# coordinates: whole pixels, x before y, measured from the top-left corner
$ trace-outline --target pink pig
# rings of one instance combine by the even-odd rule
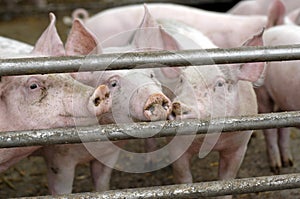
[[[47,75],[11,76],[2,76],[0,83],[0,92],[1,98],[0,103],[1,113],[0,118],[1,122],[0,131],[10,131],[53,128],[81,125],[88,125],[97,123],[96,116],[108,111],[111,105],[111,98],[109,98],[109,90],[107,86],[103,85],[99,86],[96,90],[81,83],[76,81],[68,74],[51,74]],[[53,25],[55,21],[54,15],[50,14],[51,22],[49,26],[45,31],[37,42],[31,54],[33,56],[63,56],[65,53],[62,43],[58,37],[54,37],[48,32],[57,32]],[[41,146],[33,146],[31,147],[7,148],[0,149],[0,172],[5,170],[9,167],[23,158],[29,155]],[[101,100],[101,103],[94,102]]]
[[[8,38],[2,37],[0,35],[0,58],[9,58],[26,56],[31,52],[33,48],[32,46],[25,43]]]
[[[284,18],[285,12],[284,6],[281,1],[275,0],[267,16],[237,16],[228,14],[213,12],[175,4],[159,3],[147,4],[149,10],[155,19],[168,19],[177,20],[197,29],[209,38],[214,43],[219,47],[237,47],[242,45],[244,41],[245,41],[253,35],[261,31],[263,27],[269,27],[282,21],[289,22],[289,19]],[[142,18],[144,13],[143,5],[130,5],[106,10],[84,20],[85,25],[95,34],[101,43],[102,46],[106,47],[126,45],[130,39],[139,22]],[[123,37],[119,37],[121,33]]]
[[[145,70],[139,69],[137,70],[105,71],[106,72],[93,72],[73,73],[72,76],[79,81],[91,86],[96,87],[100,84],[104,84],[108,86],[111,92],[112,102],[112,107],[109,113],[103,114],[99,117],[100,124],[118,123],[116,124],[143,121],[150,121],[165,120],[171,112],[171,102],[162,92],[161,84],[155,79],[155,75],[152,70]],[[95,143],[91,143],[67,145],[57,145],[45,147],[40,151],[47,161],[49,189],[52,195],[62,194],[71,192],[74,177],[74,173],[76,165],[84,162],[90,162],[92,175],[96,191],[101,191],[109,189],[110,175],[120,153],[120,148],[112,146],[115,144],[121,146],[126,142],[116,142],[112,143],[108,142]],[[126,47],[105,49],[101,49],[95,37],[90,31],[85,28],[79,20],[75,20],[69,35],[65,46],[67,55],[84,55],[96,53],[121,52],[133,51],[140,48],[146,48],[143,39],[147,32],[142,31],[135,33],[133,45]],[[164,42],[161,37],[155,35],[160,42]]]
[[[237,3],[237,4],[228,11],[228,13],[232,14],[241,15],[266,15],[268,14],[268,10],[273,2],[275,2],[275,0],[244,0]],[[290,12],[300,7],[300,3],[299,1],[291,0],[281,0],[285,6],[287,12]]]
[[[255,93],[251,83],[257,81],[260,77],[264,67],[264,63],[249,63],[241,65],[230,65],[194,66],[186,67],[179,78],[180,80],[175,91],[175,98],[172,104],[172,119],[180,120],[183,119],[208,119],[212,117],[237,116],[240,115],[251,115],[257,113],[257,106]],[[215,151],[219,151],[219,166],[218,175],[220,180],[230,179],[235,178],[242,162],[247,148],[247,144],[251,136],[252,131],[224,133],[220,134],[221,126],[218,133],[218,129],[209,135],[185,136],[180,138],[169,147],[170,159],[174,159],[178,158],[173,164],[173,173],[175,178],[178,183],[192,183],[193,181],[190,169],[190,161],[193,155],[197,154],[202,158],[210,152]],[[261,33],[249,40],[245,45],[262,45]],[[214,44],[208,45],[207,42],[203,48],[215,48]],[[225,198],[231,198],[231,196],[225,196]],[[174,26],[175,31],[177,26]],[[182,144],[189,143],[190,145]]]
[[[298,100],[298,92],[296,92],[299,86],[299,79],[298,75],[299,67],[299,61],[290,61],[286,62],[268,62],[267,65],[265,75],[264,87],[256,89],[259,105],[259,111],[263,113],[267,113],[275,111],[295,111],[300,109],[300,105]],[[293,160],[289,145],[290,135],[288,128],[283,128],[281,129],[268,129],[263,131],[266,139],[268,156],[270,162],[271,170],[276,173],[279,173],[282,166],[293,166]],[[265,45],[269,46],[300,44],[300,28],[297,26],[290,26],[282,25],[280,26],[276,26],[271,28],[264,33],[263,38]]]
[[[258,64],[245,64],[241,66],[236,65],[226,66],[216,66],[186,67],[183,71],[170,68],[165,68],[164,73],[173,78],[174,81],[167,81],[166,85],[170,82],[176,84],[172,86],[175,97],[173,104],[173,114],[170,119],[201,118],[253,114],[257,113],[257,108],[256,97],[251,82],[255,82],[260,76],[264,67],[263,63]],[[175,160],[173,164],[174,176],[178,183],[192,183],[192,176],[189,167],[191,157],[201,149],[201,156],[205,155],[212,150],[217,150],[220,154],[219,179],[230,179],[235,177],[242,161],[247,148],[247,144],[250,138],[252,130],[247,132],[236,132],[225,134],[212,134],[205,137],[197,136],[195,141],[193,136],[180,137],[169,146],[170,155],[170,159]],[[186,24],[172,20],[165,19],[160,21],[165,31],[172,37],[179,38],[181,34],[189,38],[200,48],[217,48],[214,44],[201,33]],[[187,49],[196,47],[177,39],[174,44],[173,38],[173,49]],[[255,37],[247,43],[249,45],[261,45],[261,36]],[[144,42],[150,45],[153,40],[149,37],[145,37]],[[148,27],[154,27],[153,20],[148,19]],[[146,17],[150,17],[148,12],[146,8]],[[163,81],[163,76],[159,81]],[[188,146],[183,144],[187,142]],[[162,72],[158,69],[158,73]],[[226,109],[226,112],[221,111]]]

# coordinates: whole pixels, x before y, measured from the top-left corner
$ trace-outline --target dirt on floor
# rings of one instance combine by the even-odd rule
[[[46,174],[46,168],[44,160],[40,157],[32,157],[24,159],[6,171],[0,174],[0,198],[28,196],[39,196],[48,194]],[[47,17],[36,16],[34,17],[25,17],[12,19],[11,21],[0,21],[0,35],[16,39],[33,45],[48,24],[49,20]],[[173,179],[171,167],[169,166],[157,171],[142,174],[128,173],[114,170],[112,174],[111,185],[111,189],[120,189],[138,187],[142,187],[173,184]],[[259,176],[268,176],[273,175],[270,171],[266,153],[264,138],[261,132],[257,132],[250,142],[248,148],[245,158],[238,174],[238,178],[254,177]],[[194,180],[196,182],[217,180],[218,153],[212,153],[204,159],[193,158],[192,169]],[[75,181],[74,179],[73,193],[94,191],[93,190],[90,174],[89,165],[86,164],[77,166]],[[257,199],[258,198],[300,198],[300,189],[292,189],[288,190],[267,192],[237,195],[233,198]],[[300,155],[298,152],[298,147],[300,144],[300,135],[294,130],[291,135],[291,146],[294,159],[294,166],[289,168],[283,168],[281,172],[283,174],[300,172]],[[59,15],[57,25],[58,30],[63,40],[65,40],[69,28],[62,23],[62,19],[63,15]],[[140,146],[130,142],[132,146],[128,148]]]

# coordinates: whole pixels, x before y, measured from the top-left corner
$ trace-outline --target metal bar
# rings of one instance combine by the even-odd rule
[[[279,190],[296,188],[300,188],[300,174],[288,174],[286,175],[268,176],[238,179],[219,181],[204,182],[200,183],[187,184],[160,186],[141,188],[128,189],[107,191],[99,193],[85,193],[73,194],[58,196],[48,196],[28,197],[25,199],[31,199],[35,198],[42,199],[48,199],[52,198],[57,199],[78,198],[82,199],[99,198],[97,199],[107,198],[111,199],[118,198],[134,199],[143,198],[194,198],[226,195],[239,194],[258,192]]]
[[[86,56],[64,57],[47,57],[31,58],[1,59],[0,62],[0,76],[7,75],[26,75],[35,74],[58,73],[63,73],[83,71],[97,71],[140,68],[158,68],[164,66],[172,66],[176,67],[180,66],[201,65],[226,64],[233,63],[258,62],[269,61],[275,61],[300,60],[300,44],[292,45],[265,47],[244,47],[225,49],[210,49],[175,51],[136,52],[127,53],[123,54],[119,53],[113,54],[106,54]]]
[[[66,128],[43,130],[22,131],[10,132],[4,132],[0,133],[0,147],[19,147],[37,145],[44,145],[87,142],[104,141],[110,140],[112,141],[130,139],[136,139],[150,137],[163,137],[179,135],[206,134],[208,130],[212,132],[216,129],[223,132],[228,132],[246,130],[251,130],[286,127],[296,126],[300,126],[300,111],[293,112],[286,112],[266,114],[260,114],[252,116],[220,118],[214,118],[211,120],[201,120],[169,121],[154,122],[148,123],[145,122],[129,124],[120,124],[102,125],[87,127]]]

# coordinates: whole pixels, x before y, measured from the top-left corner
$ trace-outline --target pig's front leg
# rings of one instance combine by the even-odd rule
[[[96,191],[104,191],[109,190],[110,186],[110,181],[112,170],[112,168],[108,166],[107,166],[100,162],[96,160],[95,160],[91,162],[91,170],[93,181],[95,188]],[[118,156],[119,155],[116,155],[116,159]]]
[[[93,143],[89,144],[85,144],[88,145],[89,151],[93,156],[94,160],[90,162],[91,168],[91,172],[94,185],[96,191],[104,191],[109,190],[110,186],[110,180],[112,171],[118,159],[120,152],[120,148],[127,142],[125,141],[119,141],[114,143],[108,142],[104,142],[98,143],[93,145]],[[117,145],[114,148],[113,145]]]
[[[280,173],[280,170],[282,166],[280,154],[280,150],[278,144],[278,129],[266,129],[262,132],[264,132],[264,135],[266,143],[267,153],[270,165],[270,168],[273,173],[278,174]]]
[[[52,195],[57,195],[71,193],[72,191],[73,182],[76,164],[68,162],[65,162],[58,167],[51,163],[50,164],[48,163],[47,173],[49,190]]]
[[[290,128],[280,128],[279,130],[278,128],[279,143],[278,141],[281,157],[281,159],[283,167],[293,166],[293,158],[290,149]]]
[[[193,179],[190,168],[190,160],[192,156],[190,153],[186,152],[181,156],[178,159],[172,163],[173,172],[174,180],[177,183],[183,184],[186,183],[192,183],[193,181]],[[174,155],[176,155],[176,153],[172,153],[172,151],[170,151],[170,155],[171,159],[175,159]]]
[[[72,192],[73,179],[74,179],[75,172],[75,168],[77,163],[75,159],[70,158],[69,153],[69,148],[67,147],[64,149],[63,145],[59,146],[60,145],[54,145],[52,146],[47,146],[42,149],[42,152],[46,162],[47,166],[48,187],[50,194],[54,195],[67,194]]]
[[[219,168],[218,175],[220,180],[224,180],[231,179],[235,178],[242,162],[245,155],[247,149],[247,145],[251,135],[252,131],[246,131],[248,132],[244,132],[236,133],[237,137],[230,137],[230,140],[234,141],[235,138],[237,138],[244,141],[234,147],[230,147],[223,149],[222,148],[219,152]],[[244,136],[248,136],[249,139],[245,139],[247,138]]]

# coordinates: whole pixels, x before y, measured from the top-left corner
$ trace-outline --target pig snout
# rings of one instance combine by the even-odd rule
[[[178,102],[173,102],[172,105],[172,113],[170,115],[170,119],[174,120],[187,119],[193,119],[197,118],[197,116],[192,110],[192,109],[182,103]]]
[[[90,98],[89,103],[89,107],[90,111],[94,113],[97,116],[110,111],[112,105],[112,101],[110,92],[109,88],[105,85],[101,85],[97,87],[94,92]]]
[[[169,115],[171,112],[171,103],[170,101],[165,95],[161,94],[152,94],[147,100],[145,105],[144,108],[144,113],[145,117],[151,121],[166,120]]]

